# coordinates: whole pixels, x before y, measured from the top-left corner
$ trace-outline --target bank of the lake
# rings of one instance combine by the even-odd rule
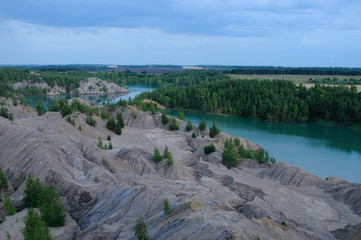
[[[348,181],[361,183],[361,144],[361,132],[353,130],[347,127],[340,126],[326,125],[323,123],[291,123],[269,122],[258,120],[235,117],[226,117],[205,115],[192,112],[184,112],[186,120],[190,120],[194,125],[198,125],[202,118],[205,118],[208,124],[216,123],[221,129],[221,131],[248,139],[261,146],[279,161],[286,162],[306,170],[313,174],[323,177],[334,176],[342,178]],[[76,96],[68,96],[68,98],[75,97],[81,97],[82,99],[96,103],[109,102],[116,102],[120,99],[128,100],[145,91],[151,91],[154,87],[138,85],[130,85],[125,87],[131,92],[128,94],[111,94],[105,95],[97,94],[93,95],[87,94]],[[41,100],[46,107],[51,100],[65,96],[47,96],[45,97],[30,97],[26,98],[29,105],[34,106],[37,100]],[[177,112],[169,112],[170,115],[177,116]]]
[[[331,176],[339,177],[348,181],[361,183],[361,144],[361,133],[346,127],[338,126],[328,126],[323,124],[313,123],[291,123],[269,122],[258,120],[235,117],[226,117],[212,116],[184,111],[185,119],[190,121],[197,126],[203,117],[209,124],[216,123],[222,131],[251,140],[266,150],[279,161],[283,161],[306,170],[323,178]],[[169,112],[170,115],[177,116],[178,112]]]

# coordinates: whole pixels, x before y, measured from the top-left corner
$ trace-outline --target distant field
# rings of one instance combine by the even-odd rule
[[[310,78],[315,79],[322,79],[327,78],[334,79],[332,78],[344,79],[348,79],[352,78],[357,79],[361,79],[361,76],[345,76],[339,75],[341,76],[331,75],[260,75],[256,74],[248,75],[239,75],[229,74],[229,76],[233,79],[246,79],[250,80],[254,79],[265,80],[288,80],[292,81],[296,84],[298,84],[302,83],[305,87],[309,88],[315,85],[314,83],[307,83],[307,82]],[[357,91],[361,93],[361,85],[357,85]],[[331,84],[324,84],[322,85],[327,85],[332,86]]]

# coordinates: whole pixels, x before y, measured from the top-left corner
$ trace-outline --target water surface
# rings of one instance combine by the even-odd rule
[[[282,161],[306,170],[311,173],[324,178],[331,176],[336,176],[348,181],[361,183],[361,132],[353,130],[349,128],[340,126],[328,126],[315,123],[283,123],[267,122],[258,120],[234,117],[221,117],[185,112],[185,119],[190,121],[197,126],[203,117],[209,125],[215,123],[222,131],[237,136],[248,139],[259,145],[267,151],[278,161]],[[173,112],[168,114],[177,116],[177,113]]]

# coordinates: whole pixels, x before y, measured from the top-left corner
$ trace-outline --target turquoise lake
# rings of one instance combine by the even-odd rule
[[[259,120],[249,119],[234,117],[221,117],[185,112],[185,119],[191,121],[193,125],[198,125],[203,117],[209,125],[215,123],[224,132],[250,140],[262,147],[267,151],[278,161],[282,161],[306,170],[311,173],[324,178],[331,176],[339,177],[348,181],[361,183],[361,132],[346,127],[336,126],[330,126],[314,123],[283,123],[267,122]],[[177,116],[177,113],[169,113],[172,115]]]
[[[348,181],[361,183],[361,131],[356,131],[346,127],[338,126],[330,126],[314,123],[278,123],[234,117],[221,117],[185,112],[185,118],[197,126],[203,117],[209,125],[214,123],[224,132],[250,140],[262,147],[267,151],[278,161],[282,161],[306,170],[311,173],[324,178],[331,176],[339,177]],[[94,103],[100,103],[108,101],[115,102],[121,99],[128,100],[129,97],[133,98],[140,93],[146,91],[151,91],[153,88],[146,86],[125,86],[130,90],[130,94],[111,94],[105,95],[89,94],[77,96]],[[60,96],[52,97],[30,97],[26,98],[28,104],[33,106],[37,100],[41,100],[46,107],[50,102],[51,99],[59,99]],[[167,114],[177,116],[177,112],[171,112]],[[76,96],[66,96],[69,98]]]

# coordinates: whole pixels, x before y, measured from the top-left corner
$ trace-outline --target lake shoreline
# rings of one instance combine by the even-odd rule
[[[275,121],[263,120],[259,118],[245,117],[240,116],[235,114],[212,113],[205,113],[201,111],[192,109],[185,109],[169,108],[165,108],[167,109],[163,109],[167,112],[187,112],[202,115],[212,116],[230,118],[239,118],[257,120],[269,123],[315,123],[321,125],[327,126],[344,127],[349,128],[355,131],[361,131],[361,125],[352,123],[342,123],[334,121],[329,121],[320,119],[313,121]]]

